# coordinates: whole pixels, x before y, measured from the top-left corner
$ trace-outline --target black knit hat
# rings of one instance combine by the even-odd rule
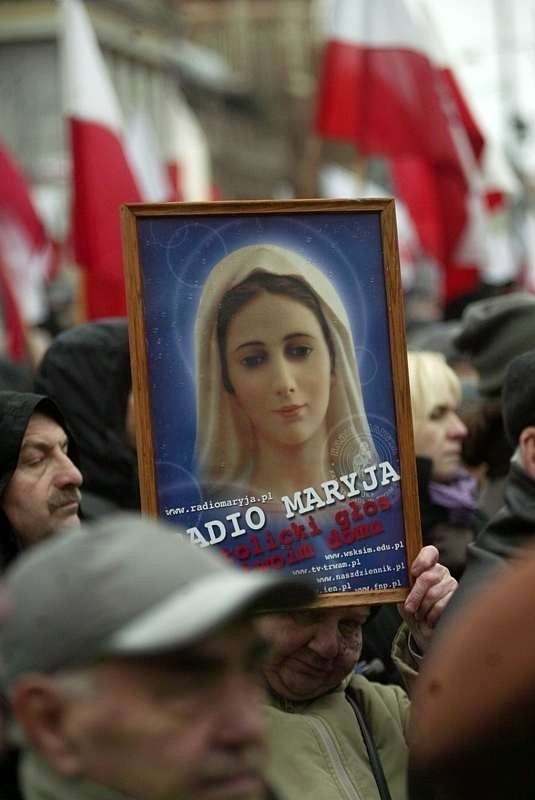
[[[520,436],[524,428],[531,425],[535,425],[535,348],[513,359],[508,367],[504,381],[502,397],[502,413],[506,432],[511,445],[516,448]]]
[[[509,363],[514,357],[535,347],[535,296],[525,292],[518,292],[474,302],[467,306],[462,316],[460,330],[453,340],[454,345],[468,356],[479,374],[479,394],[486,399],[499,399],[506,369]]]

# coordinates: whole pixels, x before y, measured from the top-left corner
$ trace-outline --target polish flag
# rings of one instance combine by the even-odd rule
[[[444,84],[444,96],[452,131],[469,185],[468,206],[468,220],[456,250],[454,262],[450,264],[446,277],[449,296],[458,293],[458,288],[467,282],[471,269],[475,281],[481,276],[487,282],[493,284],[505,283],[517,279],[519,274],[518,252],[507,222],[507,205],[510,199],[521,195],[520,184],[490,131],[484,129],[473,113],[452,67],[446,44],[442,41],[430,10],[420,6],[424,18],[433,60]]]
[[[485,149],[482,160],[482,168],[487,206],[491,212],[502,209],[509,200],[520,200],[523,194],[522,184],[506,156],[502,147],[492,136],[487,136]]]
[[[72,209],[72,239],[75,259],[83,271],[85,282],[84,291],[87,319],[126,315],[119,209],[122,203],[142,201],[141,194],[126,156],[123,139],[123,120],[116,95],[86,9],[80,0],[62,0],[62,28],[64,112],[69,124],[71,145],[73,198]]]
[[[55,251],[31,198],[30,189],[22,170],[18,166],[5,145],[0,140],[0,259],[4,262],[5,280],[9,282],[16,303],[23,319],[29,325],[36,325],[42,322],[46,315],[45,283],[53,271],[55,259]]]
[[[406,203],[424,250],[441,264],[445,275],[454,260],[469,217],[469,184],[454,132],[451,127],[451,102],[445,81],[430,58],[429,48],[421,26],[409,13],[402,0],[335,0],[332,6],[330,32],[324,55],[319,87],[315,129],[323,137],[353,141],[362,156],[380,155],[389,160],[395,193]],[[473,282],[474,272],[468,281]]]
[[[2,324],[0,331],[0,353],[5,353],[12,361],[24,361],[27,355],[26,329],[19,305],[10,279],[9,270],[0,255],[0,317]]]
[[[466,135],[476,161],[481,164],[486,143],[486,138],[483,133],[479,124],[475,118],[453,70],[449,64],[443,62],[438,68],[450,97],[451,101],[454,105],[456,113]]]
[[[445,275],[445,298],[452,299],[477,288],[481,276],[486,270],[489,258],[488,239],[488,211],[485,182],[482,168],[487,148],[486,137],[473,114],[455,75],[447,49],[429,8],[419,5],[431,60],[437,72],[442,103],[467,183],[467,191],[465,200],[466,218],[455,247],[450,254]]]
[[[206,136],[197,118],[180,92],[177,91],[164,99],[164,111],[166,122],[164,128],[164,158],[172,184],[179,200],[188,201],[208,201],[213,199],[210,154]]]
[[[161,202],[174,199],[175,192],[170,178],[161,157],[155,130],[147,115],[139,109],[130,119],[126,128],[125,140],[126,152],[144,201],[149,202]]]
[[[483,278],[490,283],[504,283],[515,278],[518,273],[517,260],[511,234],[504,222],[504,214],[509,198],[519,198],[522,191],[520,183],[497,142],[493,138],[491,132],[483,128],[474,115],[452,68],[446,45],[441,39],[429,8],[419,7],[424,16],[434,62],[444,84],[444,95],[451,128],[469,184],[469,213],[468,222],[456,252],[456,260],[464,266],[471,261],[480,265]]]
[[[469,176],[479,173],[486,207],[492,209],[504,202],[508,196],[520,194],[520,185],[501,149],[489,130],[485,130],[474,114],[455,73],[450,56],[429,8],[420,5],[420,12],[423,16],[431,57],[443,82],[443,91],[451,128],[465,169]],[[470,150],[465,149],[468,143]]]
[[[315,122],[316,131],[324,137],[345,140],[352,139],[363,156],[380,155],[392,157],[414,155],[426,158],[432,162],[450,164],[458,168],[458,158],[437,89],[437,77],[424,46],[421,33],[401,0],[334,0],[331,11],[331,22],[321,70]]]
[[[392,193],[376,182],[359,180],[353,171],[334,163],[322,165],[317,176],[321,197],[332,198],[342,197],[347,198],[366,197],[370,198],[391,197]],[[402,282],[404,286],[410,285],[418,260],[423,257],[422,249],[411,218],[403,202],[396,197],[396,220]]]

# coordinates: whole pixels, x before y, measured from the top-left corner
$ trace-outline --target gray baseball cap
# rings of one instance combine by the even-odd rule
[[[194,545],[175,527],[133,514],[121,514],[59,534],[33,548],[19,558],[5,574],[0,597],[0,678],[6,689],[20,676],[31,671],[50,673],[116,655],[155,655],[191,644],[243,613],[258,610],[278,610],[306,605],[314,599],[315,593],[310,584],[272,571],[247,571],[231,564],[219,554]]]

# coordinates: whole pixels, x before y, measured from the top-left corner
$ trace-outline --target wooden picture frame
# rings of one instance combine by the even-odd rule
[[[216,547],[246,568],[277,568],[315,579],[323,606],[403,601],[411,585],[409,567],[421,546],[417,489],[394,203],[393,199],[264,201],[127,205],[121,209],[142,505],[143,512],[176,523],[201,547]]]

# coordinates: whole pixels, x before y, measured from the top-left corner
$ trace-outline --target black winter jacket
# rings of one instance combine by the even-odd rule
[[[522,549],[535,543],[535,483],[520,465],[512,462],[506,481],[504,495],[505,504],[480,533],[474,542],[468,548],[467,566],[458,587],[441,620],[441,625],[449,624],[459,610],[482,587],[490,580],[495,572],[505,568],[508,561],[520,554]]]
[[[517,464],[512,462],[507,478],[504,495],[505,504],[480,533],[473,544],[469,545],[467,566],[457,589],[441,618],[438,636],[451,624],[455,624],[455,617],[480,589],[488,585],[498,571],[506,569],[509,562],[516,557],[520,556],[523,549],[535,543],[535,481]],[[422,777],[411,768],[409,772],[409,800],[455,800],[455,796],[431,785],[428,776]],[[507,797],[505,789],[496,789],[495,797]],[[507,776],[506,768],[502,775]]]

